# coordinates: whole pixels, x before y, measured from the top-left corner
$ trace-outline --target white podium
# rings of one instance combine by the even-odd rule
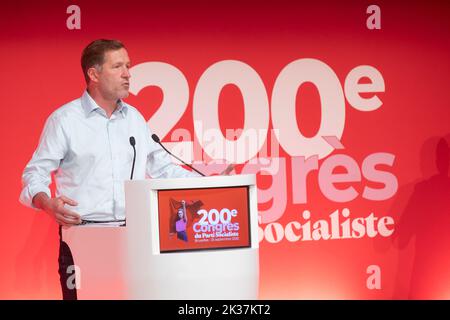
[[[74,262],[80,272],[77,281],[79,299],[258,299],[259,277],[258,214],[255,175],[235,175],[198,178],[166,179],[154,179],[125,182],[126,214],[126,227],[108,227],[90,226],[74,227],[63,231],[63,240],[67,242],[72,251]],[[180,200],[186,200],[188,204],[196,203],[188,211],[187,223],[175,224],[180,218],[176,214]],[[183,237],[178,237],[180,226],[185,226],[186,230]],[[175,210],[175,217],[170,216]]]

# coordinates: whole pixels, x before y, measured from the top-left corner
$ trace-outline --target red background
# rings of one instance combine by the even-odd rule
[[[192,130],[192,99],[195,86],[202,73],[215,62],[230,59],[241,60],[258,71],[270,98],[275,79],[284,66],[299,58],[316,58],[333,68],[342,85],[350,69],[363,64],[374,66],[382,73],[386,86],[386,92],[379,94],[384,106],[373,112],[359,112],[347,104],[345,131],[341,140],[346,147],[343,153],[350,155],[360,164],[366,156],[375,152],[388,152],[396,155],[392,171],[399,181],[399,189],[393,198],[380,202],[370,202],[359,197],[346,205],[354,216],[366,216],[371,212],[381,215],[389,215],[399,222],[413,196],[421,204],[409,210],[426,221],[439,221],[423,231],[425,239],[431,239],[432,234],[448,232],[449,201],[444,201],[440,207],[426,206],[432,194],[445,195],[447,184],[431,184],[422,188],[416,186],[436,174],[435,153],[438,138],[450,139],[448,94],[450,7],[446,2],[377,2],[381,9],[381,30],[368,30],[366,9],[371,3],[364,1],[343,2],[323,1],[296,2],[282,1],[131,1],[122,2],[100,1],[82,1],[26,2],[20,0],[1,5],[0,40],[2,124],[0,128],[3,171],[1,185],[2,220],[0,234],[0,299],[26,298],[55,299],[61,298],[57,272],[57,226],[45,215],[23,207],[18,202],[22,171],[35,149],[45,120],[54,109],[82,95],[84,83],[79,61],[82,49],[95,38],[116,38],[126,43],[133,65],[148,61],[164,61],[179,68],[188,80],[190,91],[189,108],[175,127]],[[260,297],[266,299],[338,298],[365,299],[408,298],[415,278],[420,277],[421,267],[413,257],[431,251],[437,264],[448,261],[448,241],[437,246],[425,240],[425,247],[415,245],[414,239],[401,248],[396,248],[390,238],[380,243],[368,238],[331,241],[260,243],[261,275]],[[302,205],[292,204],[291,161],[287,161],[286,191],[287,207],[279,223],[283,225],[298,218],[305,207],[319,218],[345,206],[328,201],[318,190],[316,174],[308,179],[308,204]],[[318,128],[320,117],[320,101],[313,85],[304,85],[297,96],[297,119],[304,134],[311,137]],[[244,118],[241,95],[235,86],[227,86],[222,93],[219,109],[222,129],[243,127]],[[153,86],[126,100],[141,111],[148,120],[162,101],[162,91]],[[81,30],[68,30],[66,7],[75,3],[81,7]],[[369,290],[366,285],[368,265],[378,265],[381,270],[381,289]],[[450,292],[437,292],[424,287],[425,298],[450,298]],[[258,176],[260,189],[268,188],[272,184],[271,176]],[[450,284],[449,279],[438,273],[439,281]],[[260,203],[261,211],[271,203]],[[281,149],[280,156],[290,159]],[[363,184],[354,186],[360,191]]]

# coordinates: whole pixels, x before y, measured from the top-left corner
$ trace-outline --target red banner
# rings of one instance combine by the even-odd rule
[[[58,107],[82,95],[85,84],[79,61],[83,47],[96,38],[120,39],[125,45],[132,61],[129,103],[141,111],[152,129],[170,149],[209,174],[219,173],[231,163],[237,166],[232,174],[257,173],[260,222],[260,299],[450,299],[450,213],[448,164],[450,137],[448,96],[450,7],[442,2],[381,2],[371,5],[364,1],[340,2],[327,1],[295,2],[284,1],[214,2],[164,1],[156,2],[128,1],[126,5],[103,1],[90,1],[34,3],[15,1],[1,6],[1,59],[2,63],[1,96],[4,109],[1,128],[2,200],[0,298],[57,299],[61,297],[57,271],[58,226],[45,214],[19,205],[22,171],[34,152],[46,118]],[[205,199],[194,196],[186,198],[170,195],[176,201],[201,200],[209,210]]]

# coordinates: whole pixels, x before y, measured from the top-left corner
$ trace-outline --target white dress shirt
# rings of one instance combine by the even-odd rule
[[[129,141],[131,135],[135,138],[136,158],[133,179],[189,177],[195,177],[199,175],[186,170],[172,162],[169,155],[151,139],[151,133],[145,120],[138,110],[122,101],[109,119],[105,111],[99,107],[86,90],[82,97],[64,105],[51,114],[47,120],[37,148],[22,175],[23,187],[20,197],[21,203],[33,208],[32,199],[38,192],[44,192],[51,198],[49,186],[52,172],[55,172],[56,196],[64,195],[78,202],[77,206],[68,206],[69,209],[78,213],[86,220],[104,221],[125,219],[124,180],[130,179],[133,157],[133,149]]]

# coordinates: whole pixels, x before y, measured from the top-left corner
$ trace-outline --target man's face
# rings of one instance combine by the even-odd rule
[[[112,100],[122,99],[128,97],[129,83],[130,75],[129,71],[130,65],[130,61],[126,49],[122,48],[121,49],[112,51],[106,51],[104,59],[104,63],[98,73],[98,86],[101,93],[106,97]]]

